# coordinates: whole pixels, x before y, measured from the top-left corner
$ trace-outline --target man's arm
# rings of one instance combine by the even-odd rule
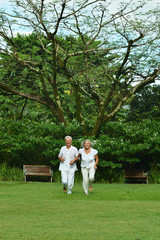
[[[64,155],[62,153],[62,149],[61,147],[60,152],[58,156],[59,160],[63,163],[65,159],[60,156]]]
[[[70,165],[73,165],[77,160],[78,162],[79,157],[80,159],[80,153],[75,159],[70,162]]]
[[[61,162],[63,163],[65,159],[59,156],[60,157],[58,157]]]

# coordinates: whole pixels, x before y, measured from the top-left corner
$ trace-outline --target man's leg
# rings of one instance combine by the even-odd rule
[[[66,193],[71,194],[72,193],[72,189],[74,184],[74,178],[75,172],[68,172],[68,192]]]
[[[94,166],[90,168],[89,171],[89,189],[91,192],[93,188],[92,185],[93,181],[94,183],[95,174],[95,170]]]
[[[81,170],[83,179],[83,183],[82,183],[85,194],[89,195],[88,194],[88,169],[82,167]]]
[[[65,171],[61,171],[61,179],[63,186],[63,191],[66,192],[67,186],[68,185],[67,182],[68,184],[67,177],[67,172]]]

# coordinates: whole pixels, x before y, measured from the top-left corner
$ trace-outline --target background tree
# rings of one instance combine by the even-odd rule
[[[1,42],[0,48],[2,76],[0,82],[1,93],[8,94],[18,95],[22,97],[36,101],[47,106],[58,121],[66,125],[70,123],[70,117],[74,117],[67,94],[72,92],[77,121],[81,124],[85,135],[97,135],[103,123],[111,119],[132,96],[146,85],[151,83],[158,79],[159,73],[159,60],[158,51],[156,47],[159,40],[159,21],[158,10],[144,14],[140,13],[140,9],[145,5],[145,1],[139,1],[136,5],[131,1],[127,4],[121,5],[120,9],[114,14],[109,13],[108,8],[111,2],[99,0],[97,1],[49,1],[41,0],[37,1],[29,0],[15,0],[15,9],[12,15],[1,11],[1,16],[0,20],[1,28],[0,32]],[[18,25],[35,33],[33,35],[32,48],[27,39],[15,38],[14,31]],[[94,123],[91,133],[87,128],[87,108],[93,108],[93,114],[91,119]],[[6,68],[14,69],[9,76],[5,75]],[[19,47],[18,41],[23,41],[24,45]],[[72,113],[67,115],[65,109]],[[63,41],[66,37],[67,42]]]
[[[152,86],[147,86],[141,91],[134,96],[130,104],[130,108],[128,113],[127,116],[127,120],[130,121],[141,121],[145,119],[157,120],[157,122],[160,118],[160,85],[156,85]]]

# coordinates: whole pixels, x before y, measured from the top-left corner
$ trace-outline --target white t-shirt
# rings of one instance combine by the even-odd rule
[[[78,170],[75,162],[73,165],[70,165],[70,162],[75,159],[78,155],[78,151],[76,147],[72,146],[71,146],[68,150],[66,146],[63,146],[60,150],[60,152],[58,156],[59,157],[61,157],[65,159],[64,162],[60,162],[59,169],[59,171],[69,171],[74,172]]]
[[[95,155],[98,154],[98,151],[92,148],[91,149],[90,153],[86,154],[84,150],[84,148],[79,150],[79,154],[81,155],[81,167],[88,168],[90,168],[94,166],[95,162]]]

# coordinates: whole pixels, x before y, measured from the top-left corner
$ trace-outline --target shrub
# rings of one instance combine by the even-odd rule
[[[159,184],[160,182],[160,168],[158,167],[155,168],[150,170],[148,174],[149,182],[150,183],[158,184],[157,183]]]
[[[23,173],[22,169],[15,167],[10,167],[5,163],[4,163],[0,165],[0,180],[3,181],[13,181],[11,180],[18,181],[22,181],[23,179]]]
[[[95,180],[96,182],[103,183],[123,183],[125,182],[124,177],[124,170],[123,170],[119,168],[103,167],[98,167],[98,170],[96,171]]]
[[[74,120],[68,127],[63,127],[65,125],[52,123],[51,121],[39,122],[24,119],[19,121],[14,119],[8,120],[4,119],[3,121],[0,121],[0,156],[1,162],[6,162],[8,166],[12,167],[15,166],[21,169],[24,164],[36,164],[51,165],[53,169],[53,172],[57,172],[59,163],[58,156],[59,150],[64,144],[64,137],[70,134],[73,138],[73,145],[79,149],[81,141],[87,138],[82,135],[81,129],[78,123]],[[160,157],[160,127],[159,123],[155,121],[146,120],[140,123],[129,122],[109,122],[103,125],[100,134],[98,138],[90,137],[89,139],[93,141],[95,145],[93,146],[99,151],[99,169],[97,172],[97,181],[107,181],[114,182],[118,180],[113,180],[108,175],[115,175],[120,173],[121,177],[120,169],[130,166],[136,166],[141,167],[146,171],[152,169],[153,162],[158,164]],[[59,179],[58,174],[56,179]],[[115,176],[114,179],[119,178]]]

